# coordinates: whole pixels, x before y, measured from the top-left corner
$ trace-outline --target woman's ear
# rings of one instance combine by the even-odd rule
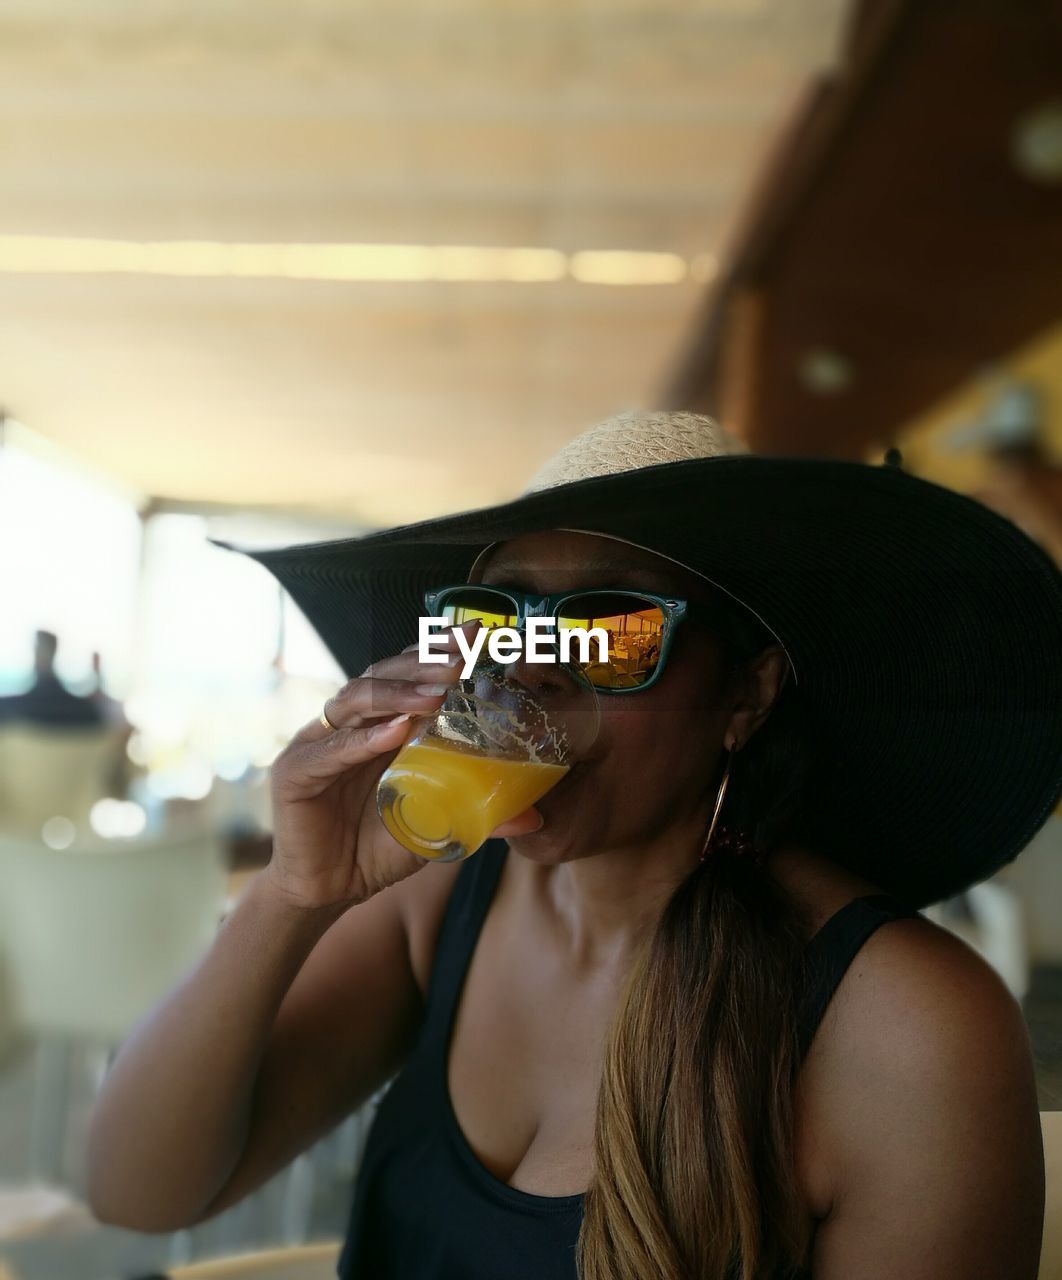
[[[788,657],[781,645],[775,644],[765,648],[744,664],[737,682],[737,699],[724,736],[724,743],[744,746],[755,731],[766,719],[785,685],[791,670]]]

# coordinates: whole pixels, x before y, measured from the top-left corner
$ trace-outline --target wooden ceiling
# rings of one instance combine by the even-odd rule
[[[718,412],[762,452],[860,457],[887,446],[902,425],[978,370],[1062,318],[1062,183],[1027,177],[1013,155],[1023,121],[1047,106],[1062,110],[1062,7],[1050,0],[873,0],[858,7],[841,75],[813,87],[764,171],[734,238],[695,338],[666,393],[669,404]]]
[[[0,0],[0,403],[9,414],[146,496],[332,513],[358,524],[391,523],[512,496],[552,449],[608,412],[653,402],[691,331],[712,262],[773,134],[808,78],[835,64],[846,0],[440,0],[410,6],[341,0]],[[665,252],[706,268],[669,284],[609,286],[567,277],[550,283],[320,280],[73,269],[57,247],[10,244],[5,237],[96,238],[117,253],[144,242],[423,244]]]

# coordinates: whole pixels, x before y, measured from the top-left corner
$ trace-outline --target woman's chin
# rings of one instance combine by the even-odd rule
[[[543,815],[546,819],[541,826],[533,830],[505,837],[510,847],[527,860],[543,865],[555,865],[579,855],[573,853],[574,831],[570,821],[554,821],[551,815]]]
[[[556,830],[551,830],[547,825],[541,829],[521,835],[507,838],[508,845],[517,854],[528,861],[543,866],[552,866],[570,859],[569,840]]]

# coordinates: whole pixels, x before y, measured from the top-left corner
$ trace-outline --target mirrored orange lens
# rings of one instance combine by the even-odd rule
[[[470,590],[455,593],[447,598],[438,615],[445,617],[450,625],[458,626],[477,619],[486,628],[516,626],[516,613],[511,601],[498,592]]]
[[[634,688],[646,683],[655,670],[659,659],[665,619],[663,610],[653,602],[628,593],[600,593],[572,598],[566,602],[557,623],[559,628],[602,629],[607,641],[607,661],[600,661],[597,641],[591,641],[589,663],[584,665],[585,676],[598,688]],[[573,658],[577,651],[573,645]]]

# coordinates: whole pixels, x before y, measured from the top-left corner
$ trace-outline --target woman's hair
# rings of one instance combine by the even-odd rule
[[[797,1270],[808,1244],[807,1220],[795,1178],[792,1089],[799,1063],[799,1016],[805,989],[804,922],[790,897],[746,856],[709,853],[677,888],[633,965],[609,1037],[596,1116],[594,1176],[586,1196],[578,1252],[581,1280],[744,1280]],[[810,760],[795,687],[788,679],[765,721],[734,757],[720,822],[748,833],[764,853],[799,830],[802,785]],[[718,632],[728,678],[735,678],[746,661],[774,639],[736,605]]]

